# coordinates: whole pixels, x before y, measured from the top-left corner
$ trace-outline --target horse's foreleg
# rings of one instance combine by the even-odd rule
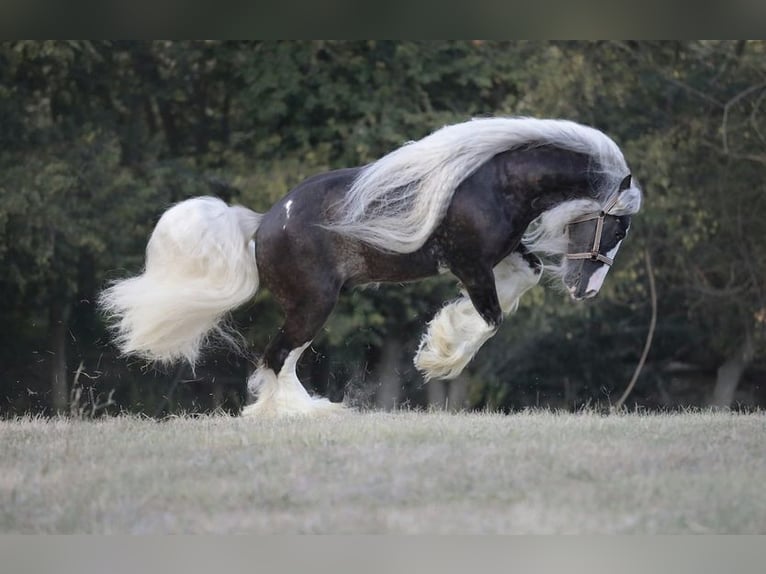
[[[493,275],[491,268],[475,268],[467,272],[453,271],[463,283],[463,292],[461,296],[441,309],[429,324],[427,332],[423,337],[414,360],[415,367],[421,371],[426,379],[439,378],[450,379],[456,377],[473,357],[483,343],[495,333],[503,317]]]
[[[499,299],[503,314],[507,315],[515,311],[522,295],[528,290],[538,284],[542,275],[543,265],[539,257],[527,250],[525,246],[520,245],[517,251],[511,254],[494,267],[494,276]]]
[[[484,343],[494,335],[504,316],[515,310],[521,295],[539,281],[542,269],[539,259],[522,248],[504,259],[491,271],[475,269],[468,273],[456,273],[463,283],[464,291],[461,297],[442,308],[429,324],[428,329],[422,340],[414,361],[416,366],[427,378],[454,378],[459,374]]]
[[[243,415],[268,416],[321,415],[340,411],[343,406],[338,403],[332,403],[327,399],[310,395],[297,377],[296,368],[298,360],[331,313],[337,299],[337,291],[332,294],[316,297],[309,302],[304,302],[287,308],[287,316],[284,324],[277,335],[267,347],[261,364],[248,382],[248,389],[251,394],[258,396],[256,402],[243,410]]]

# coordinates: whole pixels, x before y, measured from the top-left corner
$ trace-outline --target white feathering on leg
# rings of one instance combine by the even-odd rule
[[[298,378],[296,372],[296,367],[298,360],[309,343],[305,343],[302,347],[292,350],[285,361],[278,376],[270,368],[259,367],[248,381],[248,391],[252,394],[258,394],[256,402],[245,407],[242,412],[242,416],[255,416],[265,418],[272,418],[294,416],[321,416],[343,412],[344,408],[343,403],[334,403],[325,398],[310,395]]]
[[[427,332],[422,339],[414,361],[416,368],[423,373],[426,380],[436,378],[451,379],[459,375],[485,342],[495,334],[497,328],[486,323],[476,310],[464,291],[461,297],[442,308],[429,324]],[[508,256],[494,268],[495,283],[501,308],[506,315],[516,310],[521,295],[539,282],[541,272],[531,268],[521,255],[515,253]]]
[[[462,297],[442,308],[429,324],[428,329],[422,340],[414,360],[415,367],[421,371],[426,379],[439,378],[450,379],[456,377],[475,354],[484,342],[494,335],[496,328],[486,323],[476,311],[467,295]]]

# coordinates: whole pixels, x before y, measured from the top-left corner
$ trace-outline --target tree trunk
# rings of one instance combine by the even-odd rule
[[[464,409],[467,405],[469,378],[464,370],[460,375],[448,382],[448,402],[446,406],[450,412],[456,412]]]
[[[376,378],[379,382],[378,389],[376,395],[376,405],[380,408],[387,410],[391,410],[400,404],[401,388],[401,381],[399,371],[400,363],[403,347],[401,341],[397,338],[393,337],[386,340],[383,346],[380,360],[375,370]]]
[[[461,410],[466,407],[469,380],[466,373],[463,372],[455,378],[450,380],[432,380],[426,383],[427,389],[428,403],[430,407],[451,412],[456,412]]]
[[[66,351],[67,339],[67,318],[64,306],[61,302],[55,301],[51,304],[49,316],[49,347],[52,354],[50,365],[51,399],[51,406],[55,413],[60,414],[68,412],[69,406],[69,395]]]
[[[446,409],[448,402],[448,390],[447,388],[448,382],[440,379],[430,380],[426,384],[428,404],[430,408],[442,410]]]
[[[225,397],[224,390],[224,386],[222,382],[219,377],[215,377],[211,384],[212,387],[210,395],[211,403],[211,410],[215,410],[219,409],[223,407]]]
[[[147,90],[154,90],[154,97],[159,114],[170,156],[174,158],[179,156],[181,152],[181,135],[175,121],[173,101],[167,96],[168,88],[160,72],[160,64],[157,57],[152,51],[151,44],[141,42],[130,47],[130,53],[135,71]]]
[[[755,350],[752,336],[748,331],[741,345],[719,368],[711,402],[711,406],[718,408],[729,408],[733,402],[735,393],[741,378],[745,370],[753,359]]]

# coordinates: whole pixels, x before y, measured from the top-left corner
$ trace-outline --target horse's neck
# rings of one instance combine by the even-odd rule
[[[587,155],[548,146],[517,150],[498,155],[495,160],[501,162],[500,169],[496,171],[500,174],[499,187],[508,200],[514,203],[521,218],[531,221],[544,212],[568,201],[584,198],[593,198],[588,170],[590,159]]]

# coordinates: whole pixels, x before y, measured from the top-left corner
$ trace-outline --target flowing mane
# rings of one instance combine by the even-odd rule
[[[338,206],[337,219],[328,224],[328,228],[385,250],[407,254],[419,249],[432,234],[443,218],[457,187],[483,164],[499,153],[518,148],[549,145],[588,155],[592,158],[590,173],[592,196],[595,202],[603,204],[629,170],[621,151],[614,141],[598,130],[571,121],[527,118],[482,118],[441,128],[420,140],[406,144],[366,167],[355,180]]]

